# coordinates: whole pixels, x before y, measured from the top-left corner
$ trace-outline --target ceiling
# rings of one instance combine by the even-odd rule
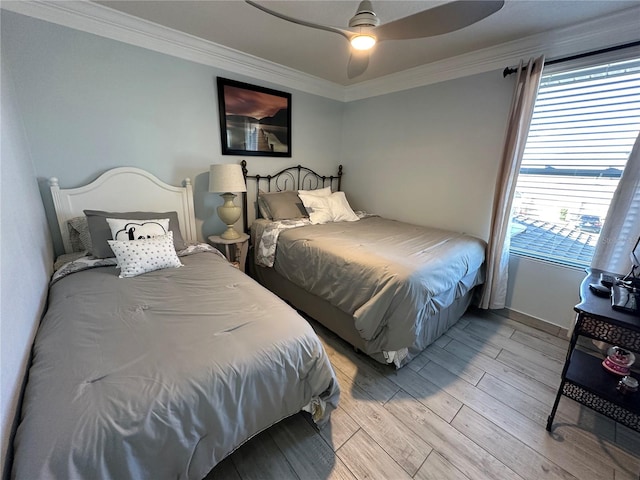
[[[374,47],[369,66],[365,73],[353,79],[347,78],[347,65],[350,54],[348,40],[337,34],[294,24],[269,15],[240,0],[225,1],[105,0],[94,2],[121,12],[269,61],[342,86],[353,85],[435,62],[503,44],[527,37],[601,18],[629,9],[629,14],[637,17],[640,26],[640,0],[506,0],[505,6],[495,14],[461,30],[433,37],[414,40],[399,40],[382,42]],[[287,15],[313,22],[345,28],[358,7],[359,0],[332,0],[270,1],[259,0],[262,4]],[[383,24],[445,3],[441,1],[373,1],[373,8]]]

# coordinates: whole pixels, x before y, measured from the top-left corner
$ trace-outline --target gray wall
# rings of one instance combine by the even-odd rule
[[[489,231],[490,215],[496,175],[501,153],[514,79],[503,79],[499,72],[491,72],[401,92],[349,103],[345,115],[345,146],[345,164],[358,174],[346,180],[348,194],[358,206],[385,216],[423,225],[432,225],[470,233],[487,240]]]
[[[168,183],[176,184],[188,176],[194,181],[195,206],[202,237],[223,232],[224,226],[215,213],[215,207],[223,202],[218,194],[208,194],[208,167],[214,163],[238,163],[243,157],[222,156],[215,82],[217,75],[277,89],[282,88],[255,79],[245,78],[220,70],[16,14],[2,11],[2,49],[15,74],[18,101],[22,111],[34,164],[49,218],[54,217],[46,180],[52,176],[58,177],[62,188],[81,186],[108,169],[117,166],[133,166],[146,169]],[[278,168],[300,163],[322,171],[335,171],[340,161],[343,103],[295,91],[292,95],[292,158],[247,157],[252,172],[269,173]],[[62,251],[55,224],[51,223],[57,253]]]
[[[53,253],[45,216],[25,135],[24,127],[15,102],[14,84],[3,54],[1,74],[1,138],[0,201],[2,208],[0,215],[0,288],[0,361],[2,372],[0,379],[0,425],[1,429],[0,470],[4,472],[13,427],[33,339],[45,305],[49,278],[52,272]]]

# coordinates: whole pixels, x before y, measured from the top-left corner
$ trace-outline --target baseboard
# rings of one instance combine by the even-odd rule
[[[523,324],[543,331],[551,335],[564,339],[568,339],[570,335],[570,331],[566,328],[556,325],[536,317],[514,310],[507,308],[491,311],[496,314]]]

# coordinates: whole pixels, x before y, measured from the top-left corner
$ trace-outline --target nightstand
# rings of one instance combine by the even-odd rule
[[[635,315],[614,310],[611,306],[611,299],[597,296],[590,291],[589,284],[599,284],[600,274],[610,273],[594,269],[588,269],[588,275],[583,281],[580,288],[580,302],[574,309],[577,313],[577,318],[569,346],[556,398],[547,422],[547,430],[550,431],[561,396],[566,396],[640,433],[640,392],[622,394],[617,387],[622,376],[609,373],[602,365],[602,356],[597,357],[576,348],[578,337],[582,336],[640,353],[640,319]],[[631,372],[636,378],[639,374]]]
[[[219,249],[224,246],[224,253],[227,259],[236,266],[243,272],[245,271],[245,267],[248,248],[249,234],[241,233],[239,238],[228,240],[216,235],[208,237],[208,242],[215,247]]]

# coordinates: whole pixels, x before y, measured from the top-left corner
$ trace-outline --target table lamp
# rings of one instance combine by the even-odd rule
[[[246,186],[241,166],[237,164],[218,164],[210,166],[209,192],[217,193],[224,192],[220,194],[225,203],[217,208],[219,218],[227,225],[227,229],[220,237],[229,240],[240,238],[240,235],[233,227],[240,217],[242,209],[233,203],[236,196],[233,192],[246,192]]]

